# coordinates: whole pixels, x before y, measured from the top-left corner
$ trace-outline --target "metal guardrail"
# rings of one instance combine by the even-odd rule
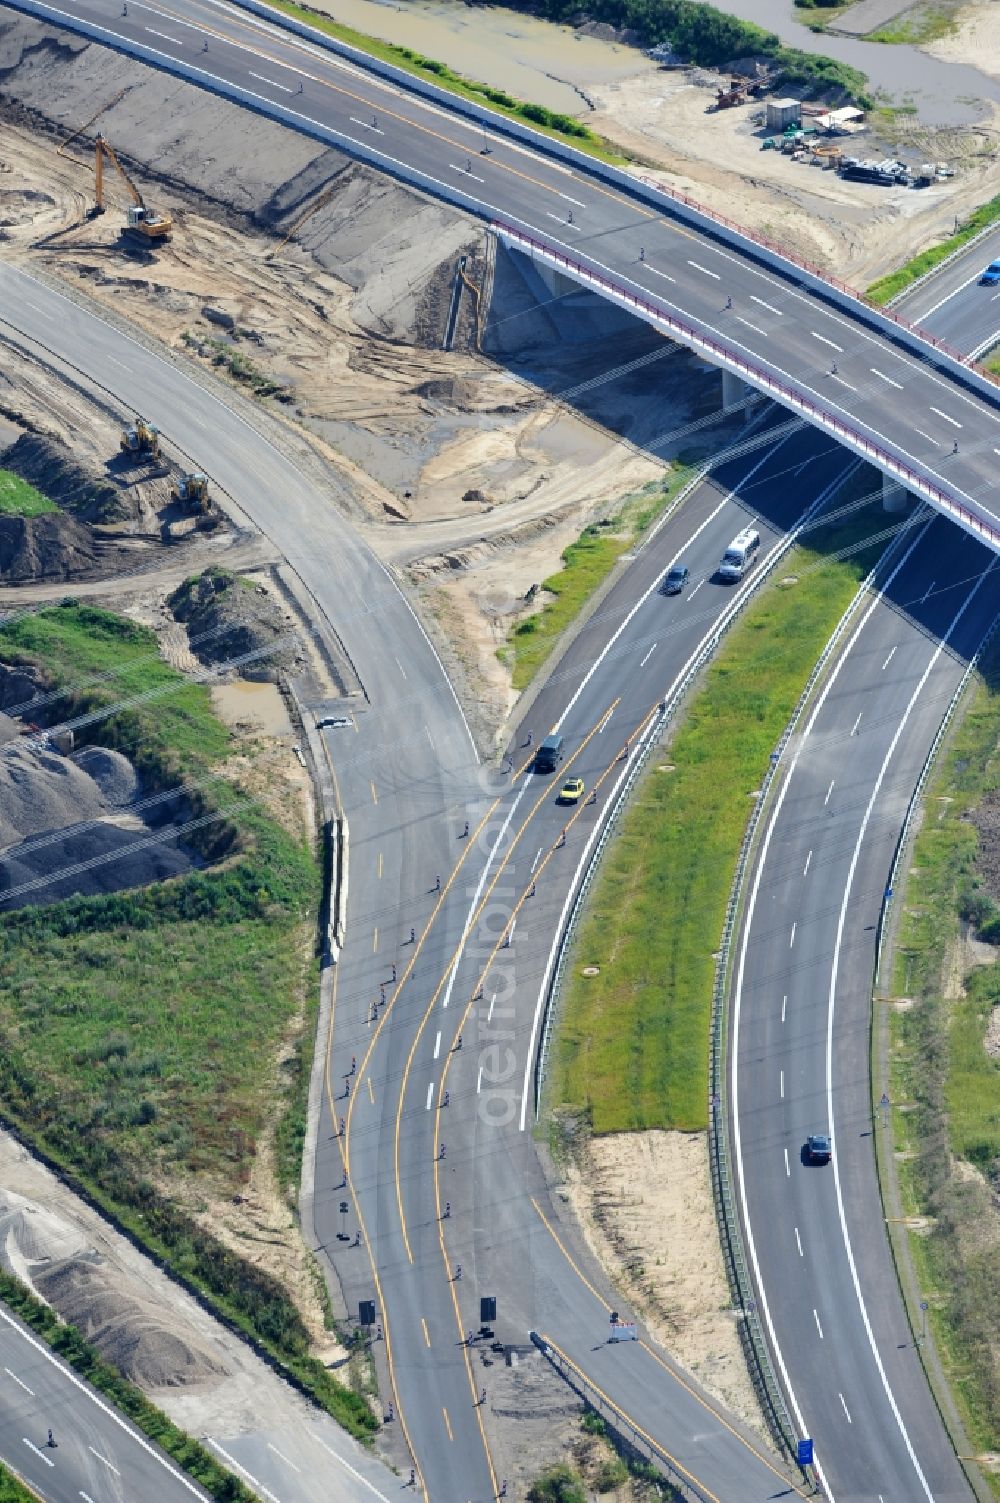
[[[973,509],[964,493],[950,491],[900,457],[888,451],[786,382],[780,380],[719,339],[679,317],[654,300],[619,285],[559,249],[501,221],[494,221],[493,227],[500,238],[546,261],[582,284],[594,286],[607,297],[678,338],[689,347],[707,355],[713,363],[736,374],[785,407],[799,413],[908,490],[931,503],[994,550],[1000,552],[1000,529]]]

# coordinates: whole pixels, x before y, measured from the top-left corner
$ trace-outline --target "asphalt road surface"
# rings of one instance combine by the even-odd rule
[[[360,67],[233,7],[204,0],[134,0],[128,7],[105,0],[70,0],[53,7],[30,0],[30,9],[63,24],[85,26],[104,41],[140,48],[160,67],[177,70],[208,88],[232,87],[297,128],[335,142],[351,153],[490,219],[503,221],[607,282],[680,319],[694,332],[806,403],[813,421],[830,416],[1000,532],[1000,400],[971,389],[927,347],[926,354],[913,353],[856,309],[839,308],[806,289],[762,250],[750,257],[692,228],[640,196],[601,182],[582,153],[572,168],[546,155],[543,136],[532,150],[447,112],[448,95],[434,104],[365,74]]]

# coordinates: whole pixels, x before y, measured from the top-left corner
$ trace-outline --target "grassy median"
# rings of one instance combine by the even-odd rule
[[[570,960],[552,1055],[548,1101],[584,1113],[595,1133],[654,1128],[704,1129],[707,1122],[708,1044],[715,960],[738,853],[757,789],[810,670],[882,546],[869,541],[885,527],[881,509],[869,505],[842,521],[817,530],[779,566],[774,584],[749,606],[725,640],[666,751],[656,753],[597,877]],[[600,974],[587,977],[583,969],[595,966]]]
[[[1000,1284],[996,1278],[1000,1249],[1000,1058],[986,1033],[1000,1003],[1000,948],[980,953],[976,967],[964,948],[964,930],[1000,946],[1000,837],[993,812],[1000,804],[1000,641],[990,649],[969,706],[924,799],[925,815],[907,871],[893,965],[893,996],[908,1001],[889,1010],[894,1163],[905,1215],[929,1218],[922,1231],[909,1233],[910,1250],[939,1351],[975,1452],[996,1449],[1000,1393]],[[1000,1475],[989,1479],[1000,1497]]]
[[[882,306],[904,291],[913,283],[1000,218],[1000,195],[975,210],[953,235],[936,245],[928,248],[896,270],[880,278],[868,287],[866,297],[873,302]]]

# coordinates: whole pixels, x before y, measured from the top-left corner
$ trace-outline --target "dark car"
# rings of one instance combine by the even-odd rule
[[[316,728],[320,730],[331,728],[340,728],[349,726],[352,722],[348,717],[338,716],[326,716],[316,721]]]
[[[995,259],[984,270],[979,279],[980,285],[994,285],[1000,282],[1000,259]]]
[[[809,1163],[814,1164],[827,1164],[831,1161],[832,1151],[831,1138],[825,1134],[812,1134],[806,1141],[806,1156]]]
[[[674,565],[664,577],[661,587],[661,593],[668,595],[681,593],[689,578],[689,569],[682,565]]]

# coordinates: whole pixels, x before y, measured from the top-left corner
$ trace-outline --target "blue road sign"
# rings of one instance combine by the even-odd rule
[[[811,1466],[813,1463],[813,1440],[810,1438],[802,1438],[797,1443],[797,1453],[796,1457],[798,1465],[801,1467]]]

